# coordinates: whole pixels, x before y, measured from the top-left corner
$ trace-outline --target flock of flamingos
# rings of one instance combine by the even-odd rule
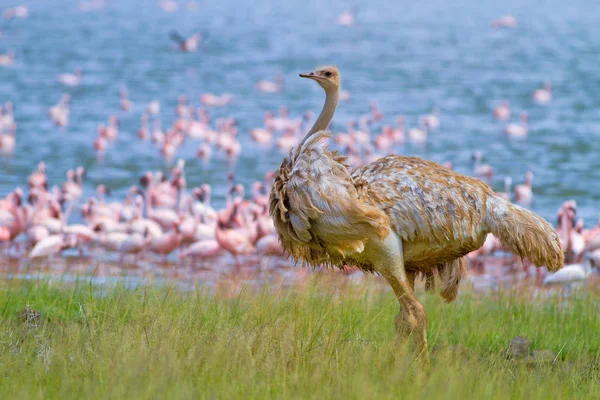
[[[236,182],[234,174],[223,174],[229,185],[225,208],[217,209],[211,202],[211,187],[207,184],[191,188],[187,186],[184,160],[179,159],[168,173],[148,171],[132,185],[124,201],[110,202],[105,199],[109,189],[103,185],[98,186],[94,197],[83,199],[84,167],[67,170],[65,182],[48,182],[45,163],[41,161],[28,178],[27,189],[17,188],[0,199],[0,243],[6,256],[35,259],[58,256],[67,249],[76,249],[82,256],[97,250],[117,253],[123,261],[137,262],[138,257],[167,257],[174,254],[180,259],[211,260],[230,254],[239,266],[248,256],[285,257],[268,212],[268,199],[273,177],[272,171],[249,187]],[[234,118],[212,119],[209,110],[216,107],[226,107],[235,101],[234,95],[205,93],[199,97],[199,104],[195,106],[183,95],[173,111],[177,118],[171,126],[163,127],[160,117],[163,106],[156,98],[143,105],[133,105],[124,86],[120,92],[120,107],[123,113],[142,110],[137,138],[141,141],[151,141],[166,160],[174,160],[181,145],[196,144],[198,157],[208,163],[214,152],[221,152],[234,161],[242,150],[240,135],[249,135],[256,147],[275,147],[285,155],[298,144],[314,117],[309,110],[300,117],[291,117],[286,107],[265,114],[264,125],[246,132],[239,131]],[[363,115],[347,121],[347,130],[333,133],[334,145],[347,156],[351,165],[358,167],[391,152],[406,141],[416,145],[426,144],[429,134],[439,128],[442,118],[437,108],[430,114],[421,116],[419,126],[406,128],[403,115],[388,117],[373,102]],[[587,230],[577,218],[575,201],[567,201],[558,209],[556,229],[567,252],[567,261],[573,264],[565,267],[562,280],[582,279],[589,275],[589,264],[600,257],[600,225]],[[0,107],[0,154],[6,157],[14,156],[18,137],[18,121],[14,117],[12,104],[8,102]],[[505,122],[504,133],[512,139],[526,139],[528,133],[527,114],[521,113],[519,123],[510,122],[512,116],[509,102],[503,99],[491,112],[496,120]],[[96,138],[90,142],[90,148],[101,156],[108,151],[121,134],[119,127],[119,116],[111,115],[98,129]],[[506,177],[503,196],[525,206],[531,204],[533,173],[526,172],[523,183],[512,188],[512,178]],[[483,247],[469,255],[472,267],[484,267],[486,258],[504,250],[491,233]],[[69,124],[71,97],[66,93],[48,112],[48,116],[59,128]],[[204,35],[197,33],[186,39],[175,33],[171,35],[179,51],[196,51]],[[279,74],[271,79],[257,82],[255,89],[266,94],[283,92],[284,76]],[[57,83],[66,88],[78,87],[85,81],[84,71],[78,70],[56,76]],[[472,175],[488,181],[494,176],[493,166],[481,163],[481,153],[474,152]],[[552,87],[547,83],[532,93],[532,100],[540,105],[552,102]],[[25,6],[3,11],[4,19],[25,18],[30,14]],[[491,22],[493,28],[509,28],[517,25],[514,17],[506,16]],[[0,68],[9,68],[17,59],[14,51],[0,55]],[[351,11],[339,15],[337,22],[347,27],[355,22]],[[167,12],[177,2],[165,1],[160,4]],[[81,3],[91,7],[102,7],[103,1]],[[68,222],[75,213],[80,213],[79,223]],[[348,100],[352,94],[342,91],[341,100]],[[513,266],[521,261],[510,259]]]

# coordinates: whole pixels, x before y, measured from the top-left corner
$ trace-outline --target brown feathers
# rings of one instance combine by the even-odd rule
[[[489,226],[492,233],[498,237],[503,244],[509,247],[522,258],[528,257],[535,266],[546,266],[549,271],[558,271],[564,264],[564,253],[558,236],[552,226],[545,220],[531,212],[519,206],[513,204],[500,197],[490,198]]]
[[[330,265],[338,264],[353,254],[362,252],[369,239],[375,237],[383,238],[390,232],[389,219],[386,214],[376,207],[361,201],[344,157],[339,156],[336,152],[329,152],[324,143],[328,137],[327,133],[321,132],[308,139],[295,158],[293,153],[283,162],[277,175],[270,198],[270,210],[282,243],[293,257],[305,261],[314,266],[323,263]]]
[[[365,271],[388,272],[387,278],[399,285],[395,273],[424,276],[428,287],[434,288],[434,270],[440,271],[441,295],[449,302],[456,298],[460,281],[466,274],[466,254],[481,247],[488,233],[492,232],[522,257],[529,257],[537,266],[546,265],[552,272],[563,265],[562,249],[556,234],[548,223],[534,214],[497,197],[488,185],[477,179],[459,174],[436,163],[418,158],[392,155],[380,159],[351,173],[345,158],[327,148],[328,133],[323,131],[330,124],[337,104],[340,81],[337,69],[326,67],[301,76],[317,81],[326,92],[325,105],[316,122],[297,148],[292,150],[279,169],[270,196],[270,211],[282,245],[293,258],[311,265],[342,266],[346,264],[356,265]],[[396,256],[385,258],[392,250]]]

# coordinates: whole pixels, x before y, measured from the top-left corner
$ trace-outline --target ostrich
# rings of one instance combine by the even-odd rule
[[[477,179],[459,174],[436,163],[419,158],[390,155],[356,170],[351,170],[343,156],[328,149],[326,143],[331,134],[325,131],[333,117],[338,100],[341,80],[338,68],[327,66],[299,76],[316,81],[325,90],[325,104],[316,122],[300,143],[284,160],[277,172],[270,196],[270,211],[281,243],[290,256],[301,263],[316,266],[341,267],[346,264],[358,266],[362,271],[381,274],[391,286],[400,305],[400,312],[395,319],[396,330],[401,338],[411,335],[424,359],[428,359],[426,332],[427,318],[425,310],[415,296],[414,283],[417,276],[425,277],[427,288],[433,289],[436,271],[441,280],[440,295],[449,302],[457,297],[459,284],[466,273],[466,254],[482,246],[488,233],[492,233],[521,257],[527,257],[537,266],[545,265],[551,272],[560,269],[564,262],[563,251],[558,237],[550,224],[538,216],[497,196],[488,185]]]

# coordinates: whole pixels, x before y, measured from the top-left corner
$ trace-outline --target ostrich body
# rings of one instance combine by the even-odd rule
[[[551,272],[563,267],[563,252],[558,238],[551,225],[536,215],[497,196],[488,185],[477,179],[461,175],[436,163],[418,158],[390,155],[356,170],[351,170],[344,157],[328,149],[326,143],[331,134],[325,131],[333,116],[339,95],[340,75],[337,68],[329,66],[299,76],[314,80],[325,90],[326,100],[322,111],[311,130],[283,162],[276,176],[270,196],[270,212],[283,247],[295,259],[313,266],[323,265],[330,266],[356,265],[366,272],[380,273],[391,285],[402,309],[395,320],[398,333],[404,337],[412,333],[420,351],[427,357],[427,315],[414,294],[414,282],[417,275],[426,277],[426,287],[433,288],[435,270],[439,272],[441,283],[440,294],[449,302],[457,297],[459,283],[466,273],[466,254],[481,247],[490,231],[521,257],[528,257],[537,266],[546,265]]]

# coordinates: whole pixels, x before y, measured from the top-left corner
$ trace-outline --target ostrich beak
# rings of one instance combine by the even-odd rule
[[[315,79],[313,80],[323,79],[318,75],[317,75],[313,72],[307,73],[309,74],[303,73],[299,74],[300,77],[304,78]]]

